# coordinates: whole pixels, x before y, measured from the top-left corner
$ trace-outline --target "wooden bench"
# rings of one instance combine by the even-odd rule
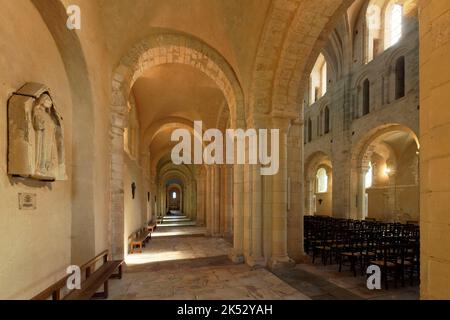
[[[147,230],[151,233],[152,233],[156,230],[157,226],[156,222],[149,222],[147,226]]]
[[[108,261],[108,251],[106,250],[95,257],[80,267],[82,274],[84,273],[84,279],[81,283],[81,289],[75,289],[68,291],[62,298],[61,290],[66,287],[68,278],[72,275],[66,276],[51,286],[32,298],[32,300],[46,300],[50,297],[54,300],[81,300],[87,300],[93,298],[99,298],[106,299],[108,296],[108,279],[122,279],[122,266],[124,262],[123,260],[113,261]],[[102,264],[97,270],[96,267],[97,263],[102,260]],[[97,290],[103,285],[103,291],[98,293]]]
[[[148,231],[147,228],[143,228],[135,232],[129,237],[130,243],[130,253],[133,254],[137,252],[138,253],[142,253],[143,248],[145,247],[145,243],[149,240],[151,236],[151,232]]]

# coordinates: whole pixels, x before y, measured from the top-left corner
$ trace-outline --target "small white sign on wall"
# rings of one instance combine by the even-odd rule
[[[36,194],[28,193],[19,193],[19,209],[22,210],[36,210],[37,208],[37,200],[36,202],[37,197]]]

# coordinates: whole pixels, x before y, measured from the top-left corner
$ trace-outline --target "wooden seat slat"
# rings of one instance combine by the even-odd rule
[[[111,276],[114,272],[122,263],[121,261],[109,261],[104,264],[97,270],[87,279],[82,283],[80,290],[74,290],[66,296],[65,295],[64,300],[85,300],[89,299],[94,296],[100,286],[102,286]]]
[[[85,271],[86,278],[82,281],[80,290],[73,290],[63,297],[64,300],[86,300],[95,297],[107,298],[108,294],[108,279],[121,279],[122,275],[122,265],[125,261],[108,261],[108,251],[106,250],[101,253],[84,264],[80,268],[82,272]],[[54,300],[59,300],[62,298],[61,291],[65,286],[70,275],[67,275],[31,299],[34,300],[45,300],[51,297]],[[104,291],[98,294],[95,292],[103,285],[104,287]],[[97,262],[103,260],[101,266],[97,269],[95,269]],[[115,274],[115,270],[119,272]]]

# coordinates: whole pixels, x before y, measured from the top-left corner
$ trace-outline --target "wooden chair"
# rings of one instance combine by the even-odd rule
[[[351,263],[350,264],[350,270],[353,271],[355,278],[357,274],[356,266],[361,258],[361,240],[360,235],[356,232],[352,233],[354,234],[349,235],[347,244],[339,255],[339,272],[343,271],[342,270],[342,266],[347,262]]]
[[[398,264],[398,260],[402,253],[398,251],[402,251],[404,249],[400,246],[395,244],[388,243],[384,243],[379,246],[379,251],[382,253],[380,258],[376,260],[371,260],[369,265],[374,265],[380,267],[382,275],[382,281],[384,284],[387,291],[389,288],[389,276],[393,277],[395,286],[397,289],[397,283],[399,279]]]

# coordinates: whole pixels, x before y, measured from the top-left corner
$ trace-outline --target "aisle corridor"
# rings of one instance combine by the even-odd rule
[[[171,300],[257,300],[261,299],[292,300],[337,300],[388,299],[411,300],[419,299],[418,287],[410,287],[377,291],[369,291],[365,286],[365,278],[360,276],[355,279],[350,272],[339,273],[334,265],[325,267],[308,263],[276,271],[275,274],[264,268],[252,268],[244,264],[233,264],[227,256],[232,244],[221,238],[208,238],[204,236],[205,229],[200,227],[159,227],[142,254],[129,255],[126,260],[127,264],[122,281],[110,281],[110,299],[115,300],[123,299],[150,300],[166,299]]]
[[[225,239],[208,237],[192,236],[154,237],[147,246],[143,254],[139,254],[128,256],[123,279],[119,281],[110,281],[110,299],[136,299],[140,300],[153,299],[209,300],[214,299],[295,299],[304,300],[308,298],[275,276],[264,268],[253,269],[244,264],[235,265],[228,259],[227,254],[231,246]],[[178,231],[173,228],[171,232],[184,233],[190,231],[180,227]],[[190,228],[191,231],[197,231],[202,228]],[[159,226],[159,233],[163,232]]]

